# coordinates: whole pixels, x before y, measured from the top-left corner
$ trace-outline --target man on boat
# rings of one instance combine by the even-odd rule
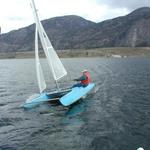
[[[74,81],[79,81],[81,82],[75,85],[76,86],[80,87],[81,86],[85,87],[88,86],[88,85],[91,81],[91,77],[89,71],[85,70],[81,72],[83,72],[83,75],[79,78],[78,79],[74,79]]]

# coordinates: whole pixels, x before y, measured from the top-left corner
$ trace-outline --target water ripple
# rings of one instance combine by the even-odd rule
[[[92,79],[96,84],[95,90],[84,99],[69,107],[64,107],[58,104],[54,105],[46,103],[36,108],[29,110],[25,110],[20,107],[29,96],[39,92],[36,77],[33,59],[3,60],[0,61],[1,70],[0,87],[0,149],[4,150],[29,149],[33,149],[37,150],[41,149],[45,149],[77,150],[75,149],[84,150],[125,150],[130,149],[135,150],[141,146],[149,150],[150,132],[150,100],[150,63],[149,58],[128,58],[124,59],[84,58],[72,58],[70,59],[63,59],[63,62],[69,73],[69,78],[64,78],[60,83],[61,87],[69,86],[75,83],[71,80],[80,76],[82,70],[87,69],[91,72]],[[51,79],[50,73],[47,69],[47,65],[46,60],[42,59],[44,73],[49,90],[53,90],[55,88],[55,84]]]

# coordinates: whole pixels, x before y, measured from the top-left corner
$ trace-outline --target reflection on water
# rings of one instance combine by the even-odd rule
[[[72,117],[82,113],[85,109],[85,104],[84,101],[83,103],[81,99],[80,101],[70,106],[67,112],[66,111],[66,115],[69,117]]]
[[[34,59],[0,60],[0,72],[1,76],[0,81],[0,149],[14,150],[19,149],[41,149],[47,150],[51,149],[58,150],[62,149],[74,150],[78,149],[83,150],[87,149],[100,150],[125,150],[130,149],[135,150],[139,147],[143,147],[145,150],[149,149],[150,133],[150,100],[150,63],[149,58],[127,58],[123,59],[115,58],[76,58],[70,59],[63,59],[63,62],[68,71],[68,76],[60,81],[60,87],[67,87],[73,84],[73,79],[80,76],[82,70],[87,69],[91,72],[92,78],[96,85],[96,86],[92,93],[85,98],[79,101],[73,105],[68,107],[64,107],[58,104],[45,103],[33,109],[25,110],[20,107],[28,97],[38,92],[38,87],[37,83],[34,63]],[[50,73],[47,69],[47,62],[42,58],[42,64],[49,91],[53,91],[55,88],[55,84]]]

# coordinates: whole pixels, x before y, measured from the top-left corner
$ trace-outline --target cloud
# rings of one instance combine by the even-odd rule
[[[102,5],[106,5],[112,8],[125,8],[129,10],[130,11],[131,11],[138,8],[142,7],[146,7],[144,6],[149,7],[150,5],[150,1],[148,0],[94,0],[97,4]]]
[[[116,17],[125,15],[132,11],[133,10],[139,7],[148,6],[150,5],[150,0],[97,0],[35,0],[36,6],[39,11],[39,13],[38,11],[41,20],[46,19],[58,16],[69,15],[78,15],[84,18],[95,22],[99,22],[104,20],[109,19]],[[0,25],[2,28],[2,32],[7,32],[11,30],[17,29],[31,24],[35,22],[34,21],[32,13],[30,6],[30,0],[4,0],[6,1],[1,1],[0,10]]]
[[[29,16],[30,16],[30,12],[29,3],[26,3],[25,0],[14,0],[12,1],[8,0],[4,0],[6,1],[1,1],[0,12],[0,26],[2,27],[2,31],[3,33],[7,32],[11,30],[17,29],[25,26],[31,23],[32,22]]]

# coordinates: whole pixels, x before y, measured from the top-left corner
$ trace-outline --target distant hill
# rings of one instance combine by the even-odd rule
[[[144,7],[140,8],[125,16],[112,19],[104,21],[99,23],[95,23],[87,20],[81,17],[72,15],[68,16],[57,17],[49,19],[42,21],[42,23],[55,49],[87,49],[103,47],[143,47],[150,46],[150,7]],[[34,49],[34,36],[35,24],[30,25],[30,26],[16,30],[0,35],[0,52],[23,51],[30,51]]]

